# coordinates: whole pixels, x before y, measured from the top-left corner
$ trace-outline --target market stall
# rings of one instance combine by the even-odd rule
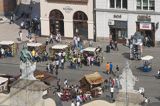
[[[143,62],[143,67],[142,65],[143,72],[148,72],[152,70],[152,61],[151,60],[155,57],[148,55],[146,56],[145,56],[141,58]]]
[[[16,55],[17,51],[17,44],[13,41],[1,41],[0,44],[0,48],[4,50],[4,56],[7,57],[12,57]]]
[[[80,82],[80,86],[82,90],[83,93],[84,91],[84,93],[88,91],[90,91],[92,94],[92,96],[95,96],[99,94],[99,92],[101,92],[102,91],[101,86],[101,85],[104,81],[104,80],[101,75],[97,72],[95,72],[95,73],[87,75],[84,76],[79,82]]]
[[[54,59],[55,55],[59,53],[60,52],[65,51],[67,54],[69,52],[70,48],[68,45],[64,44],[58,44],[56,45],[55,45],[49,48],[49,57],[52,59]]]
[[[33,49],[41,53],[44,53],[42,52],[46,51],[46,46],[41,43],[27,43],[27,47],[29,51],[32,51]]]

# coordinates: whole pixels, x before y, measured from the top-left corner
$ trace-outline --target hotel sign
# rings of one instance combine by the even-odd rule
[[[152,27],[151,23],[140,23],[140,29],[147,30],[151,30],[152,28]]]
[[[62,9],[67,13],[69,13],[74,10],[69,6],[67,6]]]
[[[87,4],[88,2],[88,0],[48,0],[46,1],[51,2],[64,3],[83,3]]]

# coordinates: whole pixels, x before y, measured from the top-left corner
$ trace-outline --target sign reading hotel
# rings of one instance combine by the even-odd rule
[[[152,28],[151,23],[140,23],[140,29],[145,30],[151,30]]]
[[[61,3],[59,2],[66,3],[83,3],[87,4],[88,2],[88,0],[46,0],[49,2],[54,2]]]

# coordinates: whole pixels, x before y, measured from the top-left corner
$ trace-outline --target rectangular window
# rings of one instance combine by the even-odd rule
[[[141,9],[142,4],[141,0],[137,0],[137,8],[138,10]]]
[[[123,9],[127,9],[127,0],[110,0],[110,8]]]
[[[155,10],[155,0],[149,0],[149,5],[150,3],[149,8],[151,10]]]
[[[124,9],[127,9],[127,0],[123,0],[122,5]]]
[[[116,8],[121,8],[121,0],[116,0]]]
[[[155,0],[137,0],[137,6],[136,4],[137,10],[155,10]]]
[[[148,0],[143,0],[143,10],[148,10]]]
[[[115,0],[110,0],[110,8],[115,8]]]

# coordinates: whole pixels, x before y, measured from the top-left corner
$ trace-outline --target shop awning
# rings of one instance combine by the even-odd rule
[[[84,78],[87,80],[88,84],[89,82],[91,85],[95,85],[100,84],[104,82],[104,80],[101,75],[97,72],[95,72],[95,73],[87,75],[86,74]]]

